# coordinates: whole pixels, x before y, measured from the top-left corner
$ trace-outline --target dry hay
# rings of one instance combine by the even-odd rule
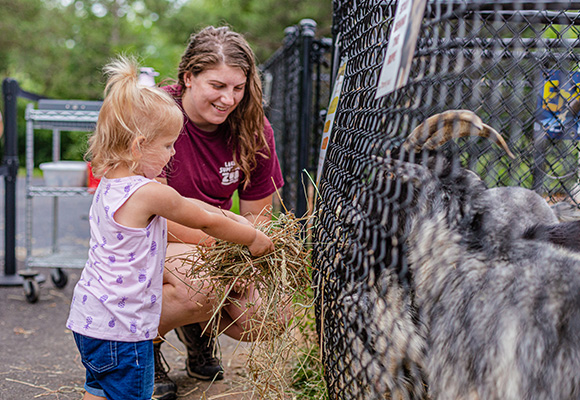
[[[249,375],[243,385],[246,389],[247,398],[274,399],[289,398],[291,370],[296,359],[298,331],[307,311],[311,309],[311,269],[310,250],[306,245],[308,217],[297,218],[291,213],[282,213],[267,222],[259,224],[255,227],[270,237],[275,247],[273,252],[260,257],[252,257],[246,246],[216,239],[215,245],[195,247],[191,253],[174,256],[182,260],[186,277],[191,281],[209,282],[217,299],[213,314],[207,329],[211,329],[211,334],[217,337],[221,318],[222,306],[228,302],[236,304],[245,312],[244,318],[249,319],[251,327],[247,333],[247,338],[252,339],[247,362]],[[245,291],[252,283],[261,301],[257,304],[250,303],[242,304],[237,300],[237,294]]]

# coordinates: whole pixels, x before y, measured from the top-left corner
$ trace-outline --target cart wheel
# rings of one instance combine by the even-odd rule
[[[67,273],[60,268],[57,268],[51,271],[51,279],[55,287],[59,288],[60,289],[64,288],[67,285],[68,281],[68,277]]]
[[[39,297],[40,288],[38,283],[36,280],[32,279],[25,279],[23,282],[23,287],[26,299],[29,303],[35,303],[38,301]]]

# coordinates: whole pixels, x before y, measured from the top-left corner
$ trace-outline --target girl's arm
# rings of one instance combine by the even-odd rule
[[[215,243],[215,239],[199,229],[193,229],[170,220],[168,220],[168,242],[187,243],[199,245],[210,246]],[[240,222],[248,221],[236,214],[228,210],[222,210],[216,207],[196,199],[187,198],[205,210],[209,212],[224,214],[228,217]],[[167,179],[159,177],[155,179],[163,184],[167,185]]]
[[[181,242],[209,246],[215,243],[215,239],[199,229],[193,229],[170,220],[168,220],[168,229],[169,233],[168,238],[168,242]],[[249,224],[248,220],[228,210],[223,210],[196,199],[186,198],[207,212],[223,215],[238,222],[242,223]]]
[[[234,213],[229,210],[225,210],[206,203],[200,200],[191,198],[186,199],[193,202],[201,208],[208,212],[223,215],[229,218],[241,223],[248,224],[248,220],[239,215]]]
[[[168,242],[172,242],[193,244],[197,245],[210,246],[214,244],[215,242],[214,238],[213,238],[202,231],[198,229],[193,229],[182,225],[170,220],[167,221],[168,231]]]
[[[136,191],[122,208],[117,211],[116,218],[117,222],[123,223],[117,219],[117,215],[121,210],[125,211],[121,216],[128,217],[132,215],[136,220],[146,217],[148,221],[152,215],[158,215],[185,226],[192,228],[200,229],[208,235],[228,241],[240,244],[247,245],[252,255],[260,255],[274,250],[270,239],[263,233],[257,230],[247,223],[241,223],[223,214],[221,210],[196,200],[184,198],[174,189],[166,185],[152,183],[145,185]]]

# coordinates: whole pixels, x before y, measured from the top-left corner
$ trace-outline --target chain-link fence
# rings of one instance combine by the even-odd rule
[[[580,2],[427,0],[406,86],[383,97],[375,97],[398,1],[334,1],[333,35],[338,57],[346,60],[344,81],[319,188],[314,254],[318,325],[330,399],[424,398],[579,398],[580,383],[570,364],[556,366],[556,359],[567,359],[566,353],[579,354],[564,344],[573,302],[565,303],[577,288],[550,271],[567,277],[556,249],[532,240],[531,226],[556,223],[550,204],[563,201],[575,207],[579,200],[578,138],[580,33]],[[515,157],[511,159],[506,149],[478,136],[453,140],[429,152],[418,152],[423,134],[490,133],[490,129],[468,113],[447,114],[426,127],[420,127],[414,140],[408,137],[429,116],[454,109],[468,109],[501,134]],[[530,190],[486,190],[490,188],[512,186]],[[549,327],[559,333],[546,343]],[[545,321],[553,319],[563,324],[558,328]],[[543,359],[544,351],[553,351],[552,358]],[[566,265],[578,272],[576,260]],[[511,378],[514,392],[506,392]]]
[[[293,210],[297,216],[303,216],[307,212],[308,194],[306,188],[311,187],[310,181],[302,171],[306,170],[311,175],[317,160],[325,108],[328,104],[330,81],[330,39],[316,38],[316,24],[313,20],[305,19],[299,25],[287,28],[283,46],[261,67],[264,79],[264,94],[266,114],[275,132],[277,151],[286,184],[282,190],[282,197],[286,207]]]

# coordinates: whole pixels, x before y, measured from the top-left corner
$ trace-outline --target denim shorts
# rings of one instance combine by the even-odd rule
[[[85,390],[89,393],[96,396],[105,397],[110,400],[151,400],[154,388],[154,368],[153,345],[151,340],[136,342],[123,342],[95,339],[73,332],[75,341],[80,353],[82,362],[86,369],[86,375]]]

